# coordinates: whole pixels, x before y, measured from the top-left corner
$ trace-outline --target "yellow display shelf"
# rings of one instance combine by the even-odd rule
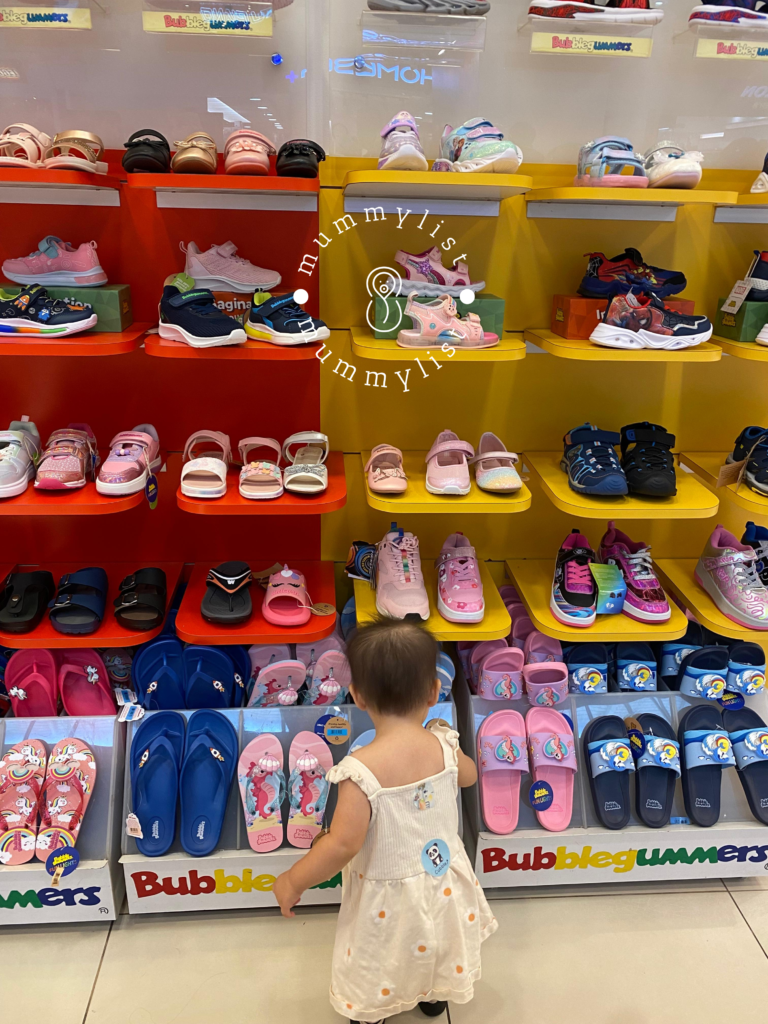
[[[480,489],[474,479],[474,468],[470,466],[471,486],[470,494],[464,496],[436,495],[429,492],[426,487],[426,451],[403,451],[403,467],[408,479],[408,488],[403,494],[380,494],[372,491],[369,486],[365,467],[370,456],[370,451],[365,451],[360,454],[365,479],[366,499],[370,507],[396,515],[413,514],[501,513],[510,514],[528,509],[531,504],[531,493],[525,484],[515,494],[494,494]]]
[[[564,339],[548,329],[526,329],[523,336],[525,341],[538,346],[551,354],[564,358],[581,360],[635,362],[712,362],[720,360],[723,352],[718,346],[709,342],[704,342],[691,348],[681,350],[631,349],[616,349],[596,344],[587,339]]]
[[[498,590],[485,564],[480,562],[480,572],[486,608],[483,622],[476,624],[459,624],[447,622],[437,611],[437,597],[436,572],[425,564],[425,583],[429,598],[431,615],[425,626],[438,641],[479,641],[507,638],[511,628],[511,619]],[[367,581],[354,580],[354,589],[357,623],[361,625],[371,621],[377,616],[375,591]]]
[[[718,510],[719,502],[708,489],[693,476],[683,471],[677,473],[677,495],[669,498],[654,498],[632,495],[612,497],[579,494],[570,488],[567,474],[560,467],[561,454],[557,452],[526,452],[523,457],[526,464],[534,473],[548,497],[557,508],[572,515],[588,518],[604,519],[613,517],[624,519],[693,519],[714,516]]]
[[[754,206],[758,207],[763,206],[768,206],[768,193],[747,193],[743,194],[739,194],[737,198],[737,206]]]
[[[768,346],[764,346],[754,341],[734,341],[717,336],[713,336],[713,342],[722,348],[723,352],[738,358],[757,361],[764,361],[768,362]]]
[[[727,453],[699,452],[691,453],[683,452],[679,457],[681,463],[691,469],[694,475],[707,487],[715,493],[724,493],[731,501],[755,515],[768,516],[768,498],[750,489],[746,483],[730,484],[718,489],[717,482],[719,470],[725,463]]]
[[[513,174],[437,172],[427,171],[421,172],[361,170],[347,172],[344,178],[343,187],[345,197],[394,199],[451,200],[475,200],[496,202],[528,192],[534,183],[530,176]]]
[[[526,202],[573,203],[593,203],[623,205],[642,205],[677,206],[700,204],[720,205],[727,204],[736,204],[739,198],[735,191],[716,191],[703,189],[623,188],[587,187],[568,186],[566,187],[533,189],[525,194]]]
[[[536,628],[542,632],[563,642],[586,641],[609,643],[639,641],[670,641],[681,637],[687,629],[687,618],[675,605],[671,605],[671,619],[665,624],[652,624],[642,623],[623,614],[598,616],[594,624],[586,629],[564,625],[555,618],[550,609],[550,602],[555,563],[553,559],[520,559],[506,561],[507,570]]]
[[[526,353],[522,334],[505,333],[496,347],[477,350],[466,350],[456,349],[454,355],[450,356],[442,350],[439,344],[429,349],[409,349],[398,347],[396,340],[376,339],[367,326],[363,328],[352,327],[352,349],[355,355],[372,360],[383,361],[412,362],[419,358],[427,367],[431,362],[431,355],[440,362],[452,364],[460,362],[484,362],[488,363],[513,361],[523,359]]]
[[[768,653],[768,631],[749,629],[731,620],[719,610],[707,592],[696,581],[693,575],[698,559],[660,559],[656,564],[659,574],[659,580],[666,589],[677,597],[695,616],[702,625],[718,634],[735,639],[757,643]]]

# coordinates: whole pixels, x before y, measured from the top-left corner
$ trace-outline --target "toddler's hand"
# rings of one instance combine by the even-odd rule
[[[282,915],[289,918],[295,916],[292,907],[299,903],[301,894],[295,890],[289,879],[289,872],[285,872],[278,876],[273,886],[273,893],[280,907]]]

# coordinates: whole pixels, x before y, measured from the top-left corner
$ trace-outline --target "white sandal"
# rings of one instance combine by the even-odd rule
[[[283,472],[284,489],[295,493],[316,494],[326,491],[328,484],[328,475],[327,468],[324,464],[329,454],[329,443],[327,435],[314,431],[305,431],[292,434],[283,444],[282,454],[285,461],[290,463]],[[297,444],[302,445],[294,455],[290,449]]]
[[[284,492],[282,474],[279,464],[281,456],[281,447],[274,438],[250,437],[239,441],[238,449],[243,466],[240,472],[239,485],[239,493],[244,497],[250,499],[272,499],[280,497]],[[248,461],[250,452],[259,448],[270,448],[277,454],[277,460]]]
[[[52,141],[48,135],[25,123],[15,123],[5,128],[0,136],[0,167],[21,167],[35,169],[42,167],[45,154]]]
[[[183,457],[184,464],[181,473],[181,493],[188,497],[212,499],[223,497],[227,490],[227,469],[231,459],[231,446],[229,437],[221,432],[201,430],[190,436],[186,442]],[[214,444],[221,451],[211,450],[203,452],[199,455],[193,454],[196,446],[203,443]]]

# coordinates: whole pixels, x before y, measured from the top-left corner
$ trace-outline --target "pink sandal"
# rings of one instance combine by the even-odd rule
[[[403,468],[403,458],[401,450],[384,442],[374,447],[364,469],[367,474],[368,488],[375,493],[403,493],[407,488],[407,478]]]
[[[31,169],[42,167],[45,154],[52,142],[49,136],[30,125],[23,123],[15,123],[5,128],[0,135],[0,167],[21,167]]]
[[[304,576],[285,565],[282,570],[270,576],[266,593],[262,606],[262,613],[266,621],[279,626],[299,626],[308,622],[311,616],[311,605]]]
[[[515,467],[519,460],[516,453],[507,451],[500,439],[491,432],[483,432],[475,455],[470,460],[470,464],[475,465],[475,479],[481,489],[494,493],[514,493],[522,489],[522,481]]]
[[[522,672],[527,696],[530,703],[540,707],[549,708],[565,702],[568,696],[568,671],[565,664],[556,662],[541,662],[524,665]]]
[[[62,847],[74,847],[96,780],[97,768],[93,752],[84,742],[77,738],[67,737],[56,744],[49,757],[44,788],[40,802],[40,812],[41,826],[37,836],[36,853],[37,859],[45,862],[51,852]]]
[[[276,149],[273,143],[262,134],[252,129],[244,128],[235,131],[227,138],[224,149],[224,165],[225,173],[232,174],[267,175],[269,171],[269,155],[276,155]]]
[[[45,776],[47,753],[41,740],[29,739],[10,747],[0,758],[0,865],[17,865],[29,862],[35,855],[39,798]]]
[[[474,454],[474,449],[468,442],[459,440],[458,435],[450,430],[445,430],[440,433],[427,454],[426,487],[429,493],[436,494],[465,495],[470,492],[471,484],[467,458]]]
[[[272,499],[280,497],[284,492],[282,473],[279,466],[282,448],[274,438],[250,437],[239,441],[238,449],[243,466],[240,472],[239,485],[239,493],[244,497],[250,499]],[[276,460],[249,461],[250,452],[259,448],[268,448],[276,453]]]
[[[9,660],[5,672],[5,684],[11,703],[13,713],[16,718],[31,718],[54,717],[58,715],[58,692],[56,659],[51,651],[43,649],[26,649],[16,651]]]
[[[106,667],[100,655],[95,650],[81,649],[67,649],[60,654],[60,664],[58,672],[58,684],[64,710],[69,717],[113,715],[117,712],[115,700]]]
[[[532,707],[527,714],[525,722],[529,747],[533,780],[547,782],[552,788],[554,796],[553,802],[548,809],[536,812],[540,824],[546,829],[557,832],[562,831],[568,827],[571,821],[573,802],[574,778],[577,768],[573,733],[565,716],[550,708]]]
[[[478,734],[478,760],[479,786],[483,818],[488,829],[498,834],[509,834],[518,826],[521,776],[529,772],[524,719],[519,712],[505,709],[491,714],[482,722]]]
[[[458,318],[455,300],[446,294],[426,304],[415,301],[418,292],[414,291],[409,294],[404,313],[413,320],[413,329],[399,331],[397,345],[406,348],[431,348],[442,347],[443,351],[450,349],[482,349],[496,346],[500,341],[496,334],[484,332],[478,315],[471,312],[464,318]]]
[[[182,494],[189,497],[204,498],[222,498],[227,492],[227,469],[232,457],[229,437],[221,432],[201,430],[196,432],[187,439],[183,455],[183,464],[180,481]],[[197,446],[204,443],[211,444],[217,449],[195,454]]]

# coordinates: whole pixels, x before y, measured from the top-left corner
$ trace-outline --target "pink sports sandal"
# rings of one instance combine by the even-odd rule
[[[530,756],[531,771],[534,781],[544,781],[552,787],[554,798],[549,809],[536,812],[539,823],[547,830],[558,832],[567,828],[571,820],[573,805],[574,778],[577,768],[573,733],[567,719],[557,711],[548,707],[532,707],[527,713],[525,722]]]
[[[514,700],[521,699],[523,694],[523,679],[522,674],[524,663],[523,652],[516,648],[507,647],[493,650],[484,657],[480,665],[477,695],[490,700]]]
[[[564,663],[553,662],[543,662],[539,663],[526,664],[523,668],[522,673],[529,702],[533,705],[549,708],[565,702],[568,696],[568,670]]]
[[[534,629],[525,637],[523,651],[526,664],[535,664],[543,662],[555,662],[562,663],[564,659],[561,645],[559,641]]]
[[[467,675],[472,691],[479,694],[479,688],[482,666],[486,658],[493,652],[500,650],[508,650],[508,645],[504,639],[495,639],[474,644],[469,654]]]
[[[244,497],[250,499],[272,499],[280,497],[284,492],[282,474],[279,466],[281,455],[281,446],[274,438],[250,437],[239,441],[238,449],[243,466],[240,472],[239,485],[239,493]],[[250,453],[259,448],[268,448],[276,453],[276,460],[249,461]]]
[[[224,148],[224,165],[225,173],[234,174],[267,175],[269,171],[269,156],[277,154],[274,144],[262,134],[252,129],[243,128],[232,132],[227,139]]]
[[[481,622],[484,616],[484,606],[483,591],[479,567],[474,549],[461,532],[456,532],[448,537],[435,564],[438,570],[438,609],[443,618],[450,622],[476,623]]]
[[[363,470],[367,473],[368,488],[373,492],[384,494],[405,492],[407,488],[407,478],[403,468],[403,459],[402,452],[397,448],[386,443],[375,446]]]
[[[100,469],[96,483],[96,488],[99,493],[116,496],[129,495],[139,492],[144,488],[151,472],[161,467],[162,463],[157,432],[151,424],[140,424],[131,431],[124,431],[115,436],[110,443],[110,453]]]
[[[478,315],[471,312],[464,318],[458,318],[455,302],[451,296],[443,295],[429,303],[420,303],[415,300],[418,293],[414,291],[409,294],[404,313],[413,320],[413,330],[400,330],[397,340],[399,346],[405,348],[429,348],[442,347],[443,351],[454,349],[482,349],[496,346],[500,341],[496,334],[484,332]]]
[[[471,283],[467,263],[458,260],[451,268],[444,268],[442,261],[442,252],[437,245],[419,254],[412,254],[402,250],[396,252],[395,259],[405,270],[405,283],[413,289],[417,294],[425,296],[438,296],[449,295],[457,297],[468,288],[475,292],[482,291],[485,286],[485,281]]]
[[[88,424],[74,423],[67,427],[55,431],[51,434],[38,464],[34,487],[38,489],[53,490],[78,489],[84,487],[88,477],[94,477],[100,462],[95,435]]]
[[[459,439],[457,434],[450,430],[445,430],[440,433],[427,454],[426,487],[430,494],[465,495],[471,491],[471,483],[467,459],[475,454],[472,445]]]
[[[308,622],[311,616],[311,605],[304,576],[285,565],[282,570],[270,576],[262,607],[263,617],[272,624],[283,626],[299,626]]]

